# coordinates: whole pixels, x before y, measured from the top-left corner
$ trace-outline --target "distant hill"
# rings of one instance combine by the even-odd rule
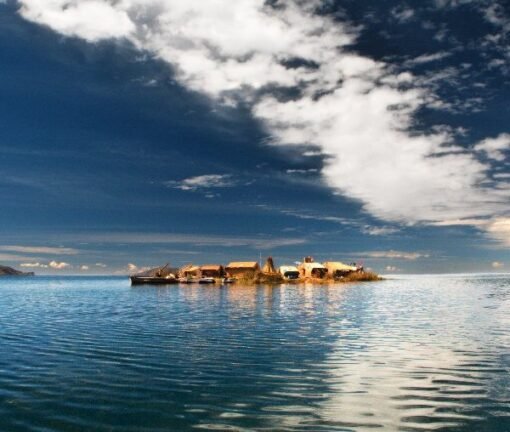
[[[32,272],[22,272],[17,270],[10,267],[0,265],[0,277],[3,276],[32,276],[35,274]]]

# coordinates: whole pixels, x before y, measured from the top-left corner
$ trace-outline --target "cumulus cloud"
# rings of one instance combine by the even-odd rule
[[[165,182],[165,186],[186,191],[195,191],[201,189],[222,188],[231,187],[236,184],[231,175],[223,174],[209,174],[207,175],[202,175],[188,178],[178,181],[169,181]]]
[[[49,263],[49,267],[53,269],[60,270],[62,270],[71,267],[70,264],[65,262],[52,261]]]
[[[52,261],[47,264],[38,262],[28,262],[20,264],[21,267],[28,268],[41,268],[45,269],[50,268],[57,270],[62,270],[68,268],[72,267],[71,266],[70,264],[65,262]]]
[[[453,135],[445,131],[422,133],[413,132],[414,115],[422,106],[448,107],[422,85],[413,87],[413,77],[410,73],[398,74],[387,64],[347,51],[346,46],[356,41],[356,34],[347,23],[340,23],[314,11],[321,2],[290,0],[272,3],[261,0],[208,0],[47,0],[20,0],[22,7],[20,12],[25,18],[51,27],[62,34],[78,36],[90,41],[122,37],[173,66],[179,83],[222,103],[234,104],[239,101],[250,107],[253,115],[265,125],[275,146],[303,145],[303,152],[313,146],[327,159],[321,173],[325,181],[335,192],[358,200],[366,211],[382,220],[411,224],[503,216],[509,212],[510,189],[507,183],[488,184],[490,163],[502,157],[502,149],[491,149],[484,140],[472,152],[459,150]],[[171,186],[186,190],[208,187],[225,187],[225,178],[217,174],[186,179]],[[294,99],[282,98],[275,89],[294,89]],[[437,7],[452,7],[464,1],[436,0]],[[479,157],[481,151],[490,157],[482,162]],[[407,11],[400,18],[412,18]],[[438,58],[421,58],[429,62]]]
[[[500,217],[492,220],[486,224],[485,228],[492,237],[496,240],[500,242],[509,247],[510,247],[510,217]]]
[[[82,265],[81,267],[80,265],[80,270],[83,271],[87,271],[91,268],[90,267],[86,265]]]
[[[492,261],[492,268],[497,269],[503,268],[504,267],[504,263],[498,261],[494,261],[493,263]]]
[[[118,8],[106,1],[96,0],[63,1],[45,0],[30,0],[21,2],[22,6],[20,13],[27,19],[46,25],[67,36],[78,36],[92,42],[100,39],[126,37],[136,29],[135,25],[128,16],[126,11]]]
[[[494,138],[487,138],[483,140],[475,146],[475,150],[483,153],[490,159],[498,161],[504,161],[506,158],[504,153],[510,151],[510,134],[504,133]]]
[[[27,268],[46,268],[50,267],[46,264],[44,264],[37,262],[33,262],[35,263],[24,263],[20,264],[20,267]]]
[[[401,270],[399,269],[398,268],[394,266],[389,265],[385,267],[385,270],[389,272],[397,272]]]

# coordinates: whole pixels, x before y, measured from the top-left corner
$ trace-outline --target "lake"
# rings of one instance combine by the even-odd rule
[[[104,277],[45,277],[0,279],[0,431],[176,431],[201,430],[238,431],[510,431],[510,275],[443,275],[439,276],[409,276],[377,282],[335,286],[227,287],[196,286],[130,287],[128,278]]]

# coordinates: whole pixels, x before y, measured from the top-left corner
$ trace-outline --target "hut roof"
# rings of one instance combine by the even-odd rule
[[[227,265],[227,268],[238,268],[255,269],[258,267],[258,263],[256,262],[232,262]]]
[[[354,266],[348,265],[341,262],[325,262],[324,265],[325,266],[329,269],[333,271],[354,271],[358,269]]]
[[[319,263],[314,262],[308,263],[310,262],[306,262],[299,265],[306,269],[312,270],[311,269],[321,268],[325,269],[326,267],[323,265]]]
[[[262,270],[264,274],[265,273],[268,274],[272,274],[276,273],[276,271],[272,257],[268,257],[264,266]]]
[[[281,274],[283,274],[287,272],[298,272],[298,268],[294,266],[280,266],[279,270]]]
[[[180,269],[180,271],[185,272],[185,271],[189,272],[190,271],[196,271],[200,270],[200,267],[192,264],[188,264]]]
[[[219,271],[223,268],[221,265],[211,264],[207,264],[209,265],[204,265],[200,267],[200,270],[213,271]]]

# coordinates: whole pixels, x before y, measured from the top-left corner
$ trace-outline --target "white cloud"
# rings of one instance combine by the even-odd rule
[[[107,265],[103,263],[95,263],[95,265],[96,267],[105,268],[107,267]]]
[[[208,175],[203,175],[187,178],[180,181],[169,181],[165,182],[166,186],[185,191],[195,191],[200,189],[221,188],[231,187],[236,184],[230,175],[222,174],[210,174]]]
[[[492,268],[497,269],[503,268],[504,267],[504,263],[497,261],[492,262]]]
[[[135,272],[139,269],[138,266],[132,263],[129,263],[127,266],[128,271],[131,272]]]
[[[474,147],[475,151],[483,152],[489,158],[498,161],[505,161],[505,152],[510,150],[510,134],[506,133],[503,133],[494,138],[487,138],[483,140]]]
[[[34,262],[36,263],[24,263],[20,264],[20,267],[29,268],[46,268],[50,267],[46,264],[42,264],[38,262]]]
[[[20,12],[22,16],[29,20],[44,24],[61,33],[68,36],[77,36],[92,42],[100,39],[126,37],[135,30],[135,25],[130,19],[125,11],[106,1],[98,0],[67,0],[63,1],[55,0],[28,0],[21,2],[22,6]]]
[[[288,169],[287,168],[286,173],[291,174],[307,174],[314,173],[318,172],[318,169],[312,168],[308,169]]]
[[[36,254],[51,255],[55,254],[64,255],[75,255],[79,253],[79,251],[73,248],[55,247],[26,246],[2,245],[0,248],[1,251],[15,252],[20,253]]]
[[[44,268],[42,269],[50,268],[58,270],[66,269],[71,267],[71,265],[65,262],[52,261],[47,264],[42,263],[38,262],[28,262],[20,264],[21,267],[28,268]]]
[[[402,23],[406,23],[410,21],[415,17],[415,13],[414,10],[408,7],[404,7],[400,6],[402,7],[397,7],[391,10],[391,14],[398,22]]]
[[[425,258],[429,258],[430,256],[429,254],[420,252],[408,252],[389,250],[391,251],[372,251],[359,253],[355,254],[358,256],[362,256],[375,259],[388,259],[409,260],[413,261],[419,259]]]
[[[393,266],[390,265],[385,267],[385,270],[389,272],[396,272],[400,271],[400,269],[394,266]]]
[[[65,262],[52,261],[49,263],[49,267],[53,269],[60,270],[65,269],[70,267],[70,264]]]
[[[246,237],[203,235],[198,234],[138,233],[111,233],[103,234],[90,233],[82,236],[75,234],[69,235],[61,234],[60,237],[65,237],[70,241],[87,241],[88,243],[129,244],[185,244],[189,246],[220,246],[224,247],[245,246],[259,250],[298,245],[307,243],[307,239],[302,237],[285,237],[281,238],[277,237],[255,236]]]
[[[487,223],[486,227],[485,227],[489,234],[496,240],[500,242],[509,247],[510,247],[510,217],[500,217],[494,219]]]
[[[509,212],[510,189],[507,183],[488,184],[491,160],[480,162],[478,151],[460,152],[449,132],[415,133],[411,131],[416,111],[426,104],[440,109],[450,107],[423,86],[435,84],[421,80],[420,87],[413,87],[414,77],[410,74],[396,74],[389,65],[347,51],[344,47],[355,40],[356,35],[348,25],[314,13],[318,1],[303,2],[295,0],[282,1],[276,9],[262,0],[186,0],[21,0],[23,17],[49,26],[63,34],[80,36],[91,42],[112,37],[127,37],[135,46],[154,54],[174,67],[179,82],[220,102],[232,104],[239,100],[251,107],[253,115],[264,124],[273,137],[272,144],[276,146],[303,145],[303,150],[313,146],[327,158],[322,173],[326,184],[338,193],[360,201],[367,212],[383,220],[406,223],[440,223],[446,220],[492,218]],[[187,179],[169,186],[187,190],[211,187],[226,187],[224,176],[210,175]],[[292,100],[282,100],[270,91],[273,86],[298,88],[300,96]],[[302,59],[316,67],[285,67],[285,60]],[[501,150],[486,151],[487,143],[482,141],[477,148],[498,161]],[[437,7],[453,7],[465,1],[436,0]]]
[[[429,54],[424,54],[406,62],[405,65],[408,66],[413,66],[438,61],[450,56],[451,54],[452,53],[444,52],[437,52],[439,53]]]
[[[82,265],[81,267],[80,265],[80,270],[83,271],[87,271],[91,268],[90,267],[86,265]]]
[[[361,228],[362,233],[367,234],[373,236],[384,236],[388,235],[393,234],[399,231],[399,229],[393,227],[379,226],[370,226],[368,225]]]

